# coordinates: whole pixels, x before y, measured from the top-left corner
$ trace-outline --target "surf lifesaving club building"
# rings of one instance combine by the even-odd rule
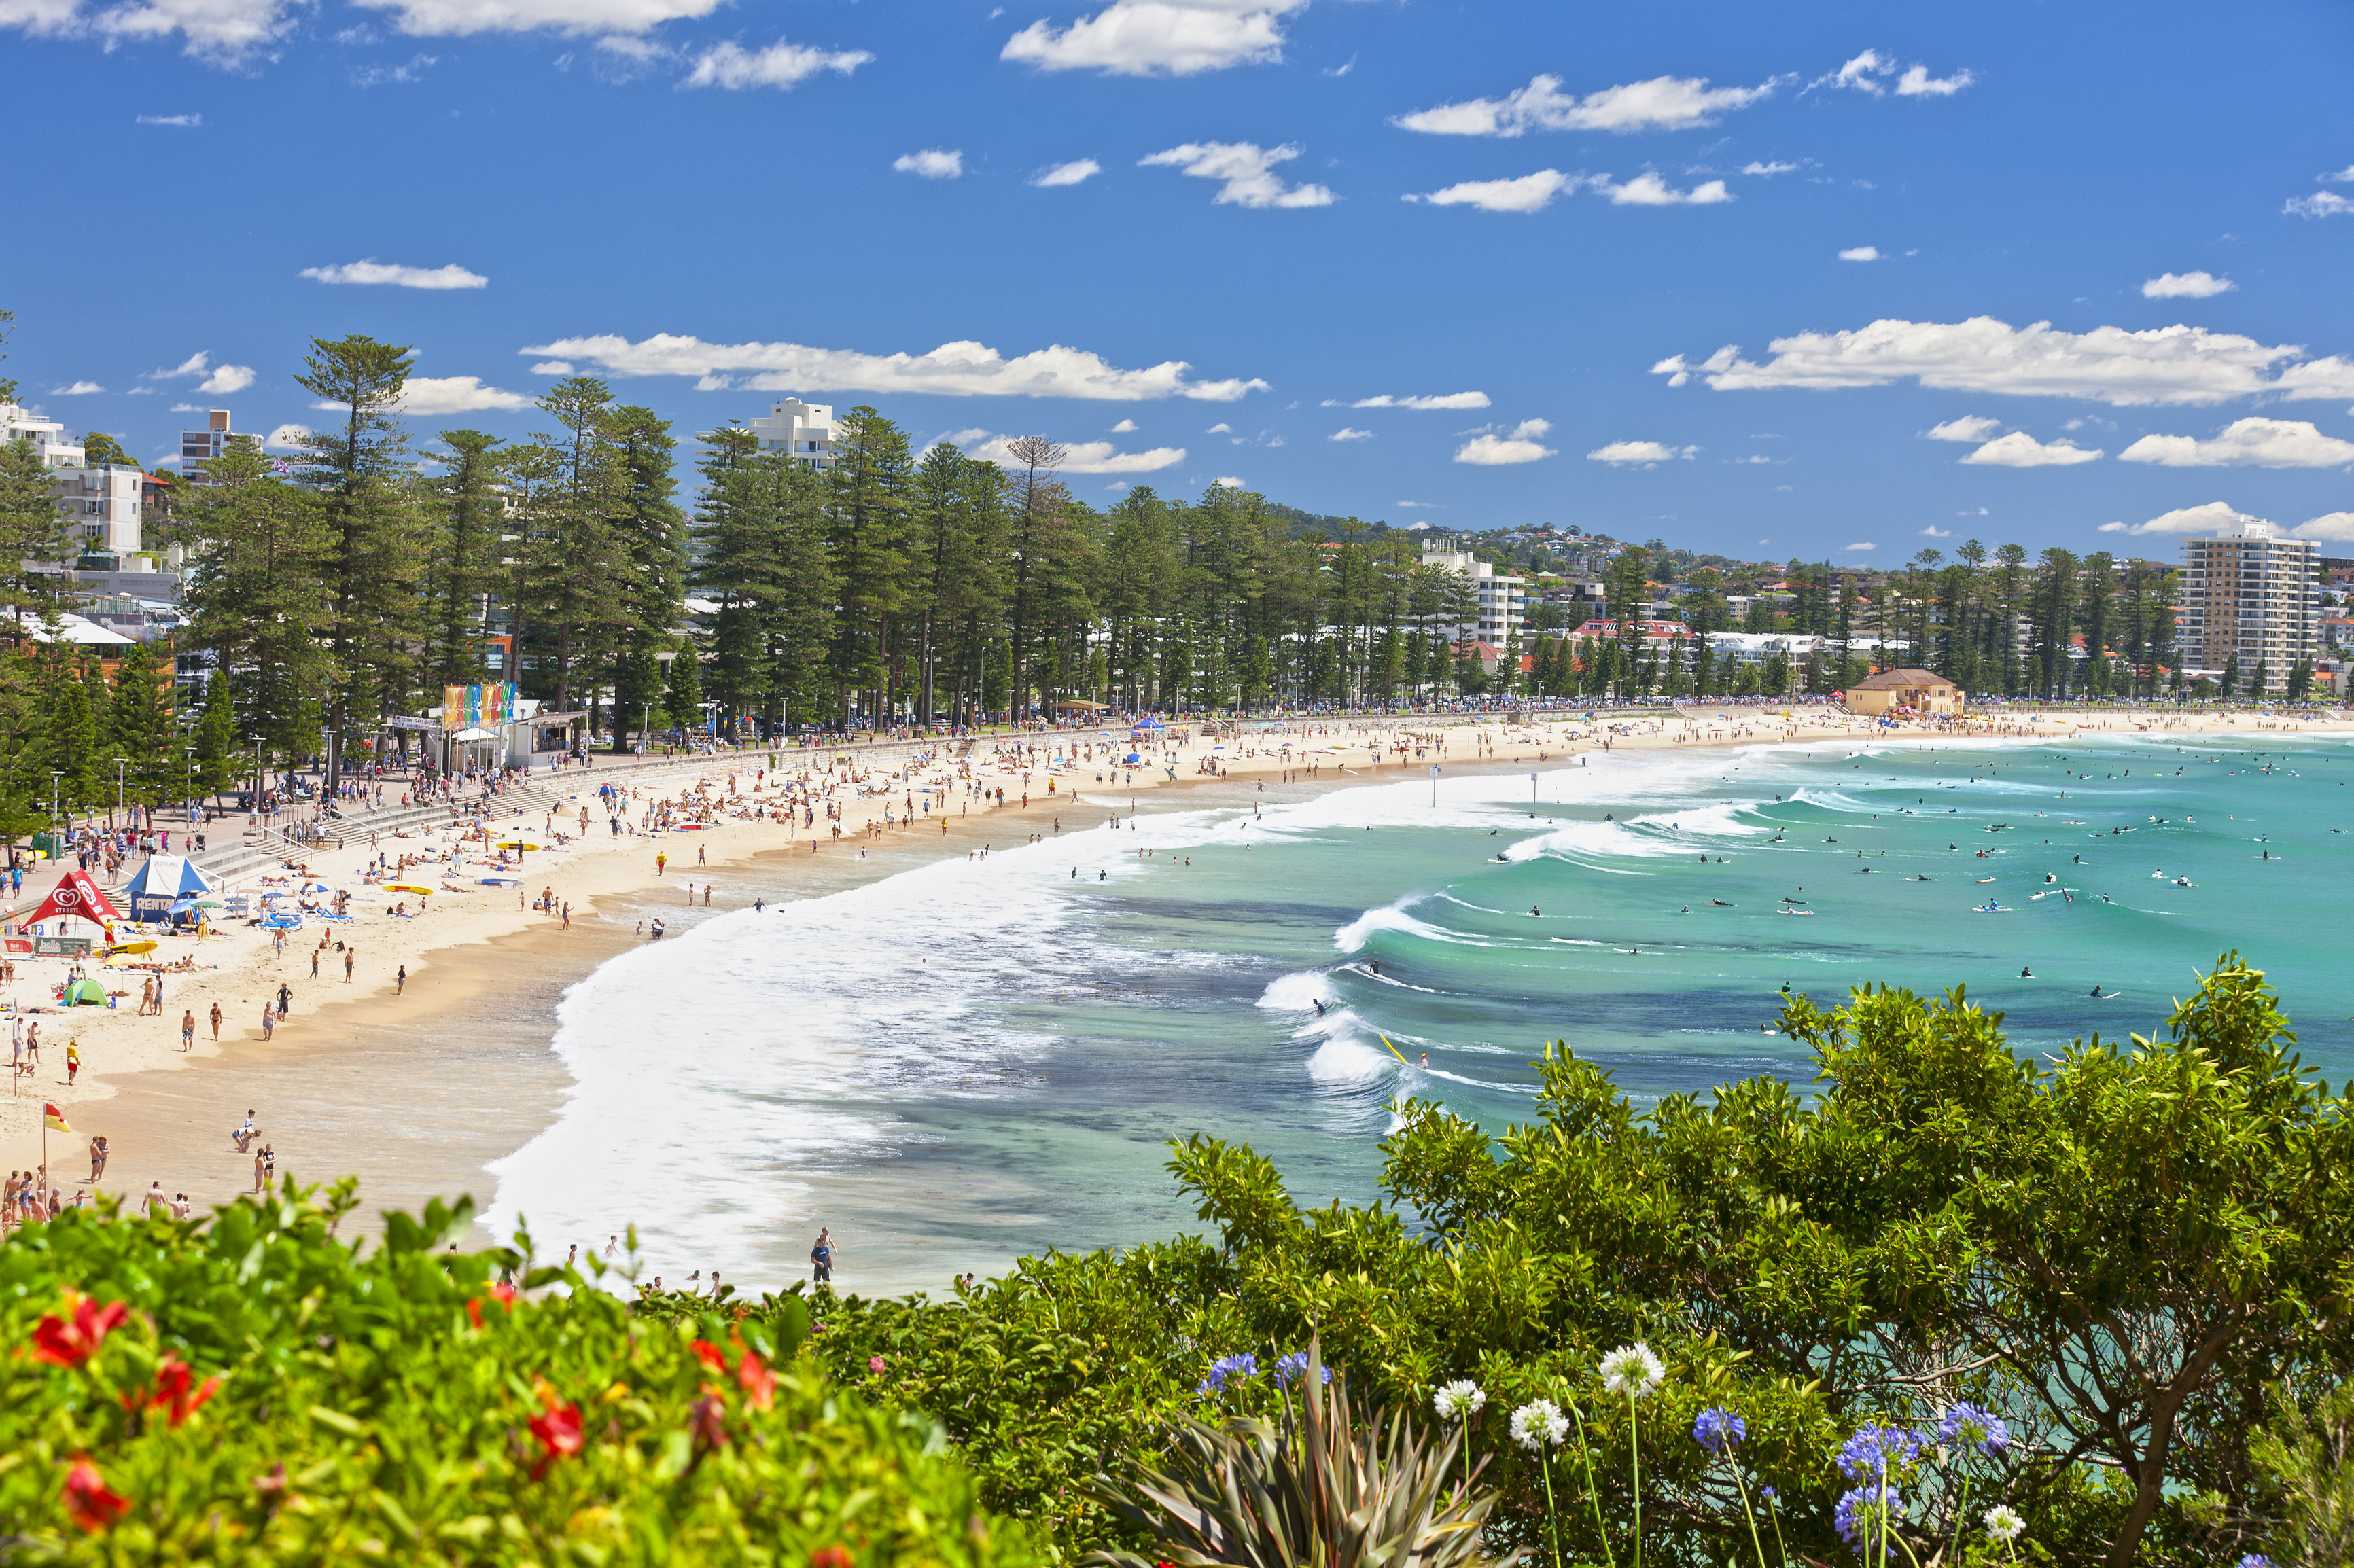
[[[1852,684],[1844,695],[1850,712],[1865,716],[1883,715],[1894,711],[1915,715],[1957,715],[1962,712],[1966,693],[1957,684],[1931,672],[1914,667],[1886,671]]]

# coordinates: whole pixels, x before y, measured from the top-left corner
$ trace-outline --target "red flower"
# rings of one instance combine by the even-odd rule
[[[167,1408],[169,1426],[178,1427],[217,1392],[223,1380],[217,1376],[207,1379],[201,1385],[194,1385],[193,1368],[169,1356],[157,1368],[155,1393],[148,1400],[149,1406]]]
[[[773,1403],[775,1378],[768,1365],[758,1353],[747,1349],[738,1363],[737,1373],[739,1383],[747,1393],[748,1403],[756,1409],[768,1410]]]
[[[884,1374],[886,1365],[885,1358],[879,1354],[870,1357],[868,1364],[870,1372],[878,1376]]]
[[[551,1404],[547,1410],[529,1422],[527,1427],[543,1446],[544,1454],[532,1474],[535,1479],[541,1478],[556,1459],[578,1454],[584,1446],[580,1411],[576,1404]]]
[[[82,1364],[95,1355],[106,1336],[128,1318],[128,1307],[119,1300],[101,1308],[91,1298],[79,1298],[69,1292],[68,1300],[74,1313],[70,1324],[53,1315],[44,1317],[35,1330],[33,1354],[36,1360],[68,1368]]]
[[[854,1561],[852,1554],[845,1547],[835,1545],[819,1549],[811,1554],[811,1568],[853,1568]]]
[[[690,1407],[689,1433],[699,1443],[711,1448],[725,1446],[728,1440],[724,1423],[725,1408],[723,1401],[715,1394],[706,1393]]]
[[[723,1372],[727,1370],[725,1353],[720,1348],[705,1340],[697,1339],[691,1343],[690,1350],[710,1371]]]
[[[488,1287],[490,1296],[503,1307],[511,1311],[517,1294],[516,1288],[503,1282]],[[482,1327],[481,1298],[477,1298],[467,1301],[466,1308],[473,1326],[477,1329]]]
[[[133,1500],[109,1489],[96,1466],[84,1458],[74,1462],[64,1483],[61,1499],[69,1516],[80,1528],[93,1532],[111,1526],[131,1508]]]

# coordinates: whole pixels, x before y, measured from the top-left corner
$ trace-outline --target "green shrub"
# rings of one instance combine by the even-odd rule
[[[471,1220],[467,1205],[389,1217],[384,1243],[366,1255],[334,1235],[352,1200],[348,1182],[322,1202],[293,1188],[224,1209],[208,1224],[69,1213],[0,1247],[0,1563],[779,1563],[797,1568],[1020,1568],[1041,1558],[1023,1531],[990,1517],[931,1420],[838,1389],[795,1349],[805,1322],[792,1302],[758,1315],[649,1319],[570,1270],[531,1268],[525,1255],[441,1250]],[[493,1282],[506,1270],[521,1273],[525,1295]]]

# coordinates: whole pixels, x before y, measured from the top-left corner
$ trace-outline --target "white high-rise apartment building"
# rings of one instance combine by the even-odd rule
[[[2236,657],[2241,681],[2251,681],[2259,660],[2267,662],[2267,686],[2279,690],[2295,662],[2313,656],[2318,645],[2321,589],[2312,581],[2319,546],[2308,541],[2270,536],[2269,525],[2258,524],[2244,533],[2185,539],[2177,641],[2185,666],[2191,669],[2221,670]]]
[[[1491,565],[1478,560],[1471,553],[1434,545],[1422,550],[1421,564],[1447,570],[1470,578],[1479,599],[1478,621],[1460,623],[1452,628],[1452,638],[1457,643],[1476,640],[1508,647],[1523,621],[1525,609],[1525,578],[1496,575]]]
[[[62,423],[37,416],[17,404],[0,404],[0,440],[28,442],[38,450],[44,467],[80,467],[85,461],[82,444],[64,439]]]
[[[59,469],[54,492],[60,512],[65,514],[68,534],[83,550],[128,555],[142,551],[141,503],[145,476],[141,470],[124,465],[110,464]]]
[[[756,434],[763,450],[789,454],[796,463],[821,471],[831,468],[834,460],[835,424],[831,406],[808,404],[797,398],[772,405],[769,417],[752,419],[747,427]]]

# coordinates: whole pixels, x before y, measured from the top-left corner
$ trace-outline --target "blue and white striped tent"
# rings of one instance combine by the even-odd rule
[[[151,855],[126,888],[131,918],[134,922],[170,923],[175,906],[214,890],[211,881],[191,862],[182,855]]]

